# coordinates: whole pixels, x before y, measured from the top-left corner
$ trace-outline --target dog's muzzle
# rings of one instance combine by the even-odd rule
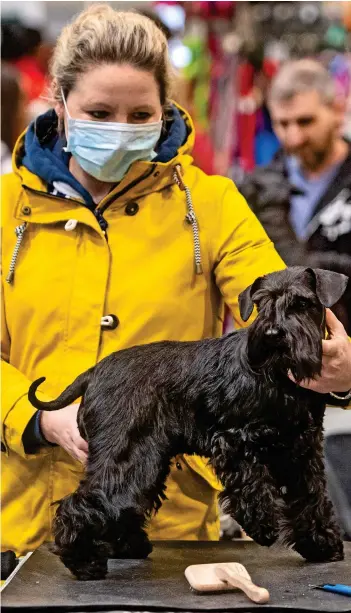
[[[283,339],[284,334],[282,329],[276,326],[271,326],[264,330],[264,339],[270,344],[275,343]]]

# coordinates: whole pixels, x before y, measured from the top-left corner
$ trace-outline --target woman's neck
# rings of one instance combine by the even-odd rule
[[[69,164],[69,170],[71,173],[78,181],[90,194],[94,202],[94,203],[98,204],[110,191],[113,184],[100,181],[87,173],[81,168],[73,156],[71,156]]]

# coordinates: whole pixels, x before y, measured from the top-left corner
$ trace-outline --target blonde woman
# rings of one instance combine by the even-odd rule
[[[23,554],[51,538],[51,523],[56,508],[50,504],[75,490],[83,474],[89,446],[78,433],[76,404],[51,413],[35,411],[26,396],[31,381],[46,375],[44,400],[53,398],[78,375],[110,353],[134,345],[167,339],[186,341],[221,335],[224,302],[231,308],[237,327],[242,325],[238,311],[238,294],[258,276],[285,267],[266,234],[230,180],[220,177],[209,177],[192,165],[193,124],[186,112],[169,101],[171,76],[165,36],[148,18],[132,13],[115,12],[109,5],[90,7],[65,28],[57,42],[51,67],[54,109],[37,118],[17,142],[13,173],[3,178],[3,265],[4,275],[2,331],[3,349],[3,466],[2,547]],[[148,528],[151,539],[218,539],[219,531],[216,499],[219,486],[203,458],[183,456],[176,459],[167,483],[167,500]]]

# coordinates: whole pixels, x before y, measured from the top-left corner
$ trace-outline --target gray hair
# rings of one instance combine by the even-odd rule
[[[268,103],[277,102],[285,102],[290,100],[296,95],[305,92],[316,91],[320,96],[322,101],[329,106],[335,100],[335,85],[332,77],[325,67],[320,63],[311,59],[302,59],[288,62],[282,66],[273,80],[270,89],[268,97]]]

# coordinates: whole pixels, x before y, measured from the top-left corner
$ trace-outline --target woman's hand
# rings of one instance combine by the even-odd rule
[[[350,390],[351,386],[351,343],[343,326],[341,323],[330,309],[326,309],[326,322],[329,333],[329,340],[322,340],[322,367],[321,376],[317,377],[313,380],[303,380],[298,384],[303,387],[320,393],[339,392],[346,392]],[[289,378],[294,381],[293,375],[289,372]]]
[[[85,465],[88,457],[88,443],[80,436],[77,421],[77,415],[79,404],[72,404],[64,408],[54,411],[41,411],[40,418],[40,425],[42,433],[46,440],[52,443],[56,443],[68,452],[74,459],[78,460]]]

